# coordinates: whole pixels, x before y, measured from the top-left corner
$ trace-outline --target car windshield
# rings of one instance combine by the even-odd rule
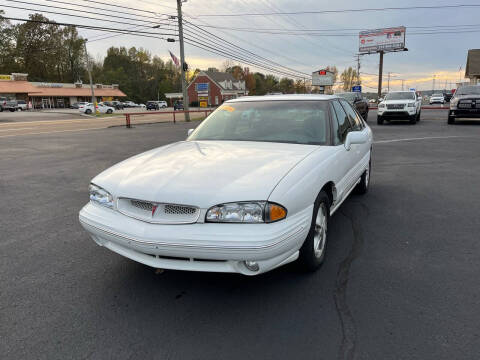
[[[322,145],[326,144],[327,138],[328,101],[285,101],[252,101],[225,103],[207,118],[194,132],[188,140],[223,140],[246,141],[275,142]]]
[[[432,97],[443,97],[443,94],[433,94]]]
[[[385,98],[385,100],[414,100],[415,98],[415,94],[412,92],[391,92],[393,93],[388,93]]]
[[[337,95],[345,99],[350,102],[353,102],[355,100],[356,96],[356,94],[354,93],[341,93],[337,94]]]
[[[476,85],[478,86],[465,86],[461,87],[456,91],[456,95],[480,95],[480,86]]]

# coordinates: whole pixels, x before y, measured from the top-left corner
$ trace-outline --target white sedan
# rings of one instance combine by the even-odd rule
[[[189,130],[188,139],[142,153],[113,166],[92,179],[89,189],[90,201],[79,213],[80,222],[97,244],[130,259],[155,268],[197,271],[226,272],[254,275],[265,272],[298,259],[306,270],[316,270],[325,258],[329,219],[353,190],[363,194],[368,190],[371,165],[372,132],[362,118],[344,99],[325,95],[279,95],[259,97],[245,97],[225,102],[194,130]]]
[[[115,110],[113,107],[107,106],[102,103],[98,103],[96,107],[96,109],[99,113],[108,114],[112,114]],[[92,103],[87,103],[79,105],[79,112],[87,114],[92,114],[94,110],[94,107]]]

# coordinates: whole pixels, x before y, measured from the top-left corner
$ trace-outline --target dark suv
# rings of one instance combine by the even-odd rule
[[[450,102],[450,108],[448,118],[448,124],[454,124],[456,118],[476,118],[480,119],[480,85],[470,85],[466,86],[462,86],[458,88]]]
[[[363,118],[366,122],[368,118],[369,106],[367,100],[363,98],[363,96],[358,92],[345,92],[347,93],[342,93],[336,94],[339,96],[347,100],[357,111]]]
[[[148,101],[146,104],[146,109],[149,110],[158,110],[160,109],[159,105],[157,101]]]
[[[174,106],[174,110],[184,110],[184,108],[183,101],[175,101]]]

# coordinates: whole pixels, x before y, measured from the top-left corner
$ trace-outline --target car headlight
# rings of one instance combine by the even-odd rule
[[[285,218],[287,214],[287,210],[281,205],[273,203],[261,201],[255,202],[238,202],[222,204],[211,207],[207,212],[205,220],[206,222],[231,223],[269,223],[281,220]]]
[[[90,200],[95,203],[109,208],[113,208],[113,196],[107,191],[100,187],[93,184],[90,184],[89,188],[89,192]]]
[[[411,108],[415,107],[415,103],[408,103],[408,107],[413,107]]]
[[[457,106],[459,102],[459,99],[458,98],[455,98],[451,99],[450,103],[450,107],[451,109],[455,109]]]
[[[380,103],[378,106],[378,108],[385,108],[385,104],[384,103]]]

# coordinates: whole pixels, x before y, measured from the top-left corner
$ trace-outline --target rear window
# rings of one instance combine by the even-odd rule
[[[19,99],[18,104],[26,104],[26,102],[22,100],[20,100]]]
[[[480,95],[480,86],[476,85],[477,86],[463,86],[459,88],[456,92],[456,95]]]

